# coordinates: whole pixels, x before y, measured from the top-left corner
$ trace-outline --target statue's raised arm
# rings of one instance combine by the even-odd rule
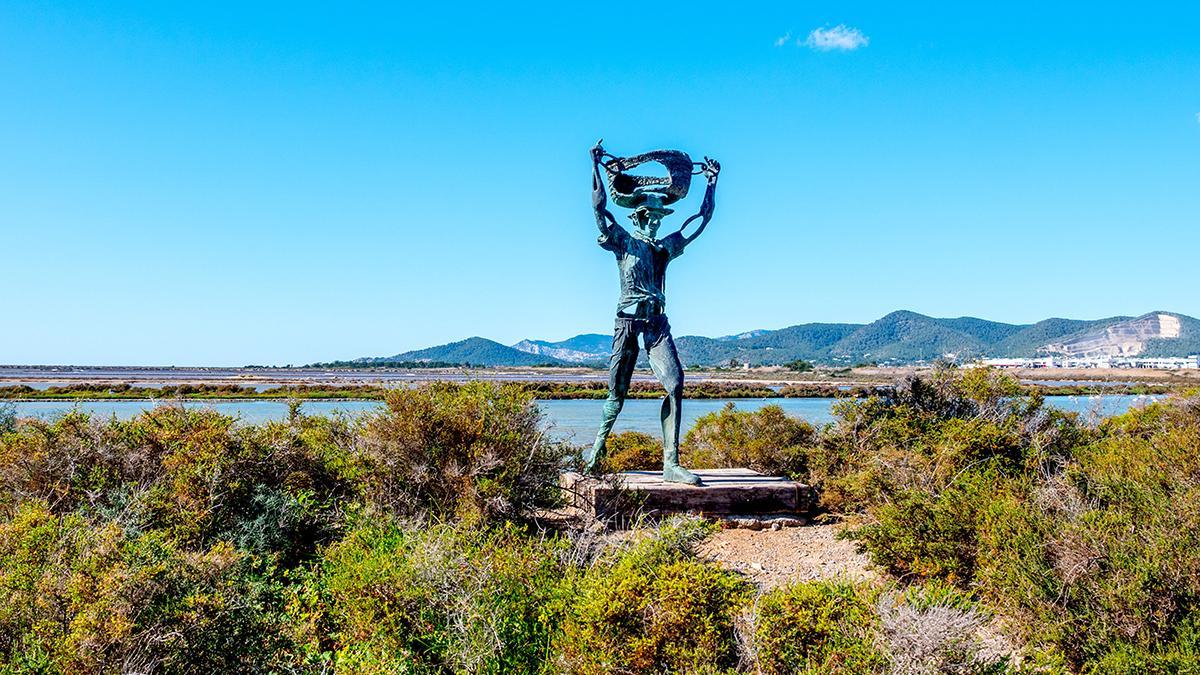
[[[688,218],[680,228],[680,233],[691,223],[699,218],[701,222],[697,229],[689,235],[685,235],[685,242],[689,243],[700,235],[711,220],[715,206],[715,189],[720,169],[720,163],[706,156],[700,172],[706,177],[707,181],[706,191],[698,213]]]
[[[607,208],[607,198],[605,185],[601,172],[601,163],[605,154],[601,141],[597,141],[590,151],[593,164],[593,186],[592,199],[597,225],[601,233],[608,234],[617,224],[614,216]]]

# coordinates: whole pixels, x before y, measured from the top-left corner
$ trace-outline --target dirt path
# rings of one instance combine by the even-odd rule
[[[831,578],[841,576],[862,580],[873,580],[879,576],[868,568],[867,556],[856,553],[852,542],[836,539],[838,524],[817,524],[775,530],[723,529],[704,542],[700,548],[701,556],[726,568],[740,572],[762,588],[772,588],[789,582]]]

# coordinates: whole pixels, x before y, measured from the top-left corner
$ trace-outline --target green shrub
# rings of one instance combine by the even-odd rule
[[[846,581],[797,583],[765,594],[758,600],[754,640],[758,668],[769,675],[797,673],[835,673],[854,674],[883,672],[888,661],[876,645],[878,622],[874,606],[876,591]]]
[[[294,634],[302,645],[308,668],[332,667],[341,672],[420,672],[537,673],[547,661],[557,622],[558,597],[571,577],[558,561],[558,545],[524,535],[514,528],[483,529],[435,524],[431,525],[380,525],[358,529],[328,550],[320,564],[298,589],[291,614]]]
[[[636,470],[656,470],[662,468],[663,452],[662,442],[656,437],[638,431],[627,431],[609,435],[606,445],[607,454],[603,464],[603,472],[612,473]]]
[[[1038,479],[1025,503],[1012,499],[989,514],[984,533],[979,578],[982,591],[1009,614],[1019,618],[1028,638],[1052,645],[1076,669],[1117,672],[1145,668],[1151,671],[1194,654],[1191,622],[1200,608],[1200,521],[1200,464],[1194,451],[1200,441],[1200,418],[1194,414],[1191,402],[1185,400],[1117,417],[1103,424],[1103,438],[1077,449],[1072,459],[1057,472]]]
[[[395,389],[387,394],[387,411],[366,416],[361,424],[355,452],[356,479],[364,500],[378,511],[403,516],[429,515],[484,521],[522,518],[536,509],[555,504],[559,498],[558,475],[571,451],[566,445],[550,441],[542,429],[542,415],[527,392],[518,386],[474,382],[462,385],[436,384],[418,388]]]
[[[909,380],[889,395],[840,405],[838,422],[827,430],[818,449],[810,453],[810,467],[822,492],[822,502],[858,513],[848,532],[880,567],[905,580],[940,580],[963,589],[978,589],[979,597],[1006,615],[1032,654],[1070,669],[1125,668],[1124,663],[1174,663],[1188,653],[1178,637],[1182,621],[1198,608],[1200,583],[1200,465],[1194,448],[1200,447],[1200,406],[1186,399],[1130,412],[1090,429],[1078,424],[1073,416],[1042,409],[1039,397],[1019,396],[1012,382],[984,370],[943,370],[928,381]]]
[[[913,584],[904,588],[900,595],[900,600],[903,604],[916,610],[924,610],[936,607],[943,607],[967,611],[976,611],[980,609],[980,604],[971,592],[963,590],[950,584],[944,583],[937,580],[933,580],[920,584]]]
[[[953,587],[935,582],[924,586],[910,586],[898,593],[842,580],[797,583],[766,593],[758,600],[753,642],[755,656],[752,671],[767,673],[1006,673],[1007,645],[992,644],[980,631],[990,617],[971,596]]]
[[[618,672],[648,673],[669,672],[708,672],[731,668],[737,663],[735,622],[738,612],[750,596],[751,586],[734,574],[695,559],[694,544],[709,531],[694,522],[670,523],[655,535],[601,558],[578,583],[560,638],[558,671],[594,674]]]
[[[139,672],[247,671],[268,669],[276,655],[286,650],[272,617],[278,600],[273,586],[249,574],[248,560],[225,543],[202,552],[184,552],[161,532],[129,536],[113,525],[91,526],[78,516],[55,516],[44,503],[29,502],[0,526],[0,670],[71,673],[121,670]]]
[[[1200,672],[1200,636],[1196,631],[1197,615],[1193,613],[1180,622],[1180,634],[1167,643],[1151,648],[1134,646],[1127,644],[1116,644],[1102,657],[1086,665],[1083,671],[1089,675],[1108,675],[1112,674],[1133,675],[1193,675]]]
[[[873,562],[900,578],[908,580],[923,579],[941,580],[964,587],[973,583],[977,566],[980,509],[985,507],[1003,481],[995,475],[972,474],[938,493],[910,490],[894,495],[889,501],[874,505],[869,510],[870,522],[843,531],[841,535],[859,542],[861,548],[868,552]]]
[[[814,370],[814,364],[808,361],[802,359],[798,359],[784,364],[784,366],[787,370],[795,372],[810,372]]]
[[[906,579],[942,579],[966,588],[976,580],[981,509],[1010,492],[1023,497],[1031,475],[1066,461],[1071,447],[1087,435],[1077,432],[1073,418],[1042,410],[1040,398],[1019,396],[1021,386],[1012,378],[983,369],[942,369],[929,380],[909,379],[888,396],[839,405],[839,421],[824,435],[820,450],[812,453],[815,480],[824,506],[862,513],[858,525],[846,533],[891,573]]]
[[[823,432],[819,447],[810,452],[810,470],[813,485],[819,489],[821,505],[835,512],[857,512],[907,491],[939,492],[967,472],[991,472],[999,476],[1021,476],[1042,465],[1061,461],[1075,447],[1091,438],[1077,423],[1073,415],[1043,408],[1041,397],[1019,395],[1021,388],[1014,378],[985,369],[939,370],[930,381],[910,378],[887,395],[835,404],[836,423]]]
[[[1084,671],[1089,675],[1188,675],[1200,672],[1200,652],[1191,651],[1182,653],[1173,650],[1164,652],[1152,652],[1120,644],[1098,661],[1088,665]]]
[[[739,411],[733,403],[728,403],[723,409],[700,417],[686,436],[681,448],[682,462],[693,469],[745,467],[765,474],[804,478],[807,472],[807,451],[815,442],[816,434],[813,427],[801,419],[789,417],[779,405],[767,405],[755,411]]]
[[[237,427],[233,418],[208,410],[189,410],[163,405],[127,421],[102,421],[74,412],[52,422],[24,420],[0,442],[0,509],[13,509],[29,501],[45,501],[59,514],[77,512],[111,521],[131,533],[165,529],[182,545],[204,550],[218,541],[235,541],[251,553],[276,555],[290,566],[332,538],[337,528],[337,505],[350,492],[339,467],[339,435],[346,435],[344,425],[321,418],[299,417],[291,422]]]
[[[10,403],[0,404],[0,434],[15,430],[17,418],[15,406]]]

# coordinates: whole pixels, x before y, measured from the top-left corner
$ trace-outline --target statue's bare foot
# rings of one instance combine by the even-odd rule
[[[674,482],[697,486],[702,484],[700,477],[683,467],[677,464],[664,464],[663,475],[663,480],[667,482]]]

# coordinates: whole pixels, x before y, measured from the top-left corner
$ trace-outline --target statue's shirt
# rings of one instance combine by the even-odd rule
[[[615,254],[620,275],[621,291],[617,306],[618,313],[647,300],[655,301],[659,307],[665,307],[665,274],[668,262],[682,254],[686,242],[679,231],[660,240],[650,241],[631,235],[619,226],[613,225],[607,233],[602,233],[598,238],[599,245]]]

